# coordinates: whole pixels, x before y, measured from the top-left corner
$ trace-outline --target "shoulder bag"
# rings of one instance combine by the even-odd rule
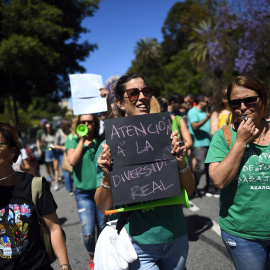
[[[40,236],[45,247],[47,255],[51,264],[55,262],[57,258],[52,247],[50,234],[49,230],[43,220],[39,213],[37,206],[38,199],[41,197],[42,193],[42,177],[33,177],[32,182],[32,201],[34,202],[36,211],[38,218],[39,224]],[[66,241],[66,236],[64,231],[61,227],[63,235]]]

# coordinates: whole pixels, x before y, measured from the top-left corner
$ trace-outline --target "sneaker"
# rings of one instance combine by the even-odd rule
[[[94,261],[92,260],[90,260],[88,265],[89,269],[90,270],[94,270]]]
[[[220,198],[220,193],[218,189],[213,188],[209,188],[209,189],[205,194],[206,197],[211,197]]]
[[[59,190],[59,186],[58,183],[55,183],[54,188],[55,191]]]
[[[71,190],[69,193],[70,196],[73,196],[74,194],[73,190],[72,192]]]
[[[213,194],[209,192],[206,192],[205,195],[207,197],[213,197]]]

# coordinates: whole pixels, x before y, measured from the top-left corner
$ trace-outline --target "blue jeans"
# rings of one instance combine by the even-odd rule
[[[138,256],[138,259],[129,265],[129,270],[150,270],[148,269],[155,270],[181,270],[185,268],[188,252],[189,246],[187,233],[185,235],[178,238],[168,243],[147,245],[139,244],[133,240],[132,242]]]
[[[222,238],[227,250],[231,257],[237,270],[270,270],[270,261],[269,254],[270,244],[270,240],[250,240],[237,237],[225,232],[221,229],[221,234]]]
[[[89,255],[93,255],[95,248],[95,224],[97,228],[97,237],[105,226],[107,221],[105,213],[100,212],[97,208],[94,200],[95,190],[87,191],[75,189],[75,196],[77,204],[80,220],[82,227],[82,235],[85,247]]]
[[[52,150],[46,149],[45,154],[45,162],[50,163],[48,162],[53,162],[54,159],[55,161],[55,157],[53,151],[55,150]]]
[[[65,187],[67,191],[72,192],[73,190],[73,184],[72,177],[72,173],[64,170],[62,170],[64,178],[65,183]],[[63,157],[63,153],[59,153],[58,156],[59,160],[59,164],[62,169]]]

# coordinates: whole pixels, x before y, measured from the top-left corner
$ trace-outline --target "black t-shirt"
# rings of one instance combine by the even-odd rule
[[[39,229],[38,218],[35,210],[35,206],[32,200],[31,187],[33,175],[24,173],[21,173],[21,181],[14,186],[4,187],[6,186],[0,186],[0,269],[11,270],[49,270],[53,269],[50,265],[46,252],[39,234]],[[56,203],[50,191],[50,187],[45,178],[42,179],[42,195],[38,202],[38,208],[41,216],[50,214],[56,211],[57,207]]]

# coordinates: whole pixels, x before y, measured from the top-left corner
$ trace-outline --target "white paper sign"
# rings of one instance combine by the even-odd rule
[[[96,97],[100,95],[100,91],[99,89],[103,87],[103,84],[101,75],[91,74],[71,74],[69,75],[70,79],[71,91],[72,98],[81,98]]]
[[[103,84],[101,75],[91,74],[70,74],[71,95],[72,97],[73,109],[74,115],[88,114],[102,112],[107,111],[107,103],[106,98],[101,98],[99,89],[103,87]]]
[[[107,103],[106,98],[103,98],[99,96],[99,97],[88,98],[84,98],[76,99],[72,98],[73,107],[73,111],[74,115],[90,114],[93,113],[102,112],[107,111]]]

